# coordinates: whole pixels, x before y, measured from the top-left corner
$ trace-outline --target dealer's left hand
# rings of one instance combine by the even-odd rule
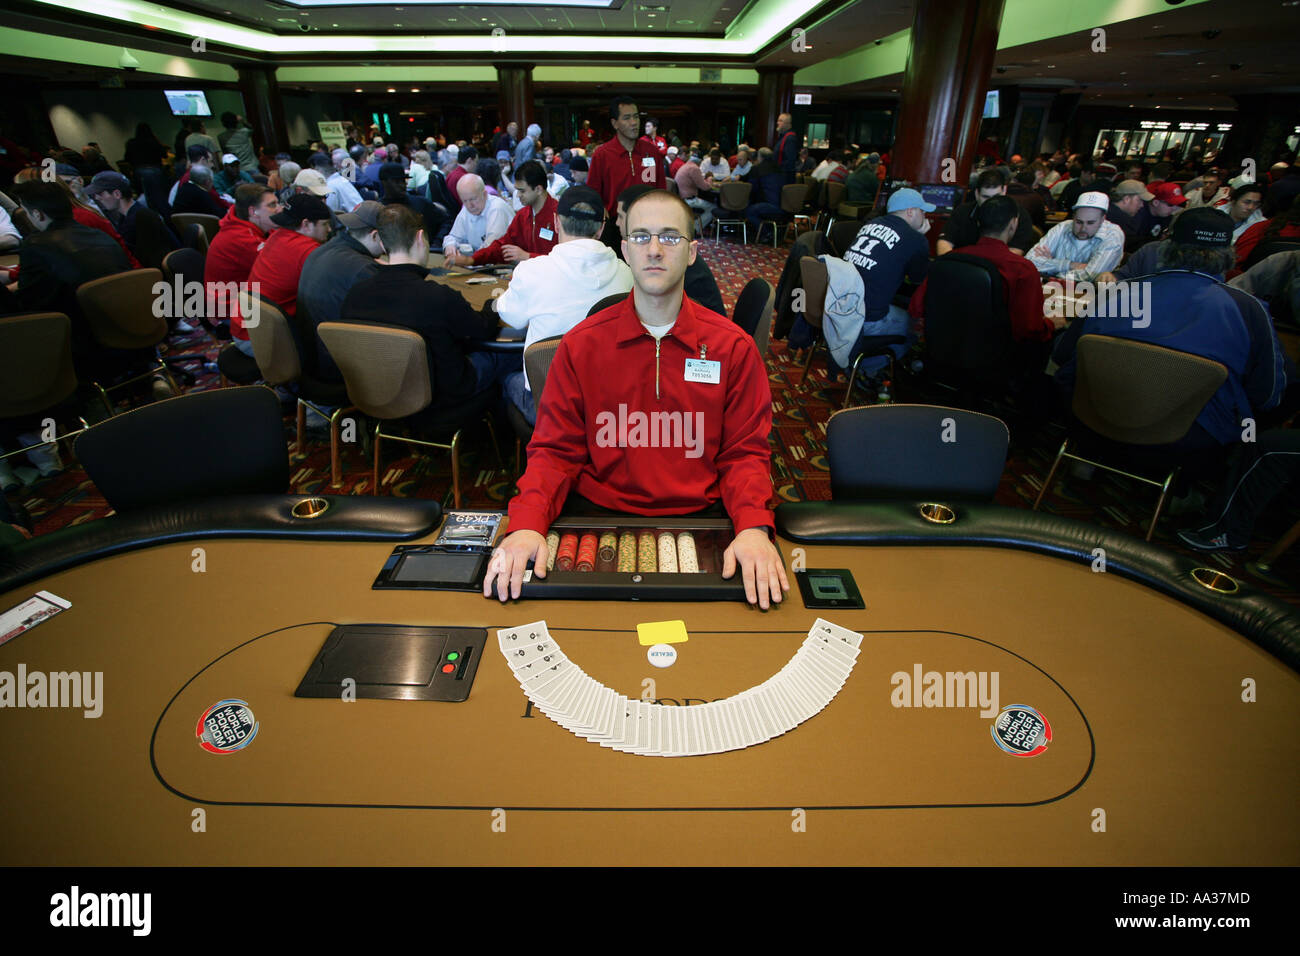
[[[760,528],[750,528],[739,533],[724,553],[722,575],[725,580],[734,576],[738,563],[742,574],[747,601],[765,610],[769,608],[769,601],[780,603],[790,587],[781,556],[765,530]]]

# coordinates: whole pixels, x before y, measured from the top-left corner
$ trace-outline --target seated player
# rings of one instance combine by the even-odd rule
[[[505,233],[468,256],[461,256],[453,251],[445,260],[448,265],[481,265],[493,263],[517,263],[536,255],[544,255],[550,252],[558,242],[555,221],[557,200],[546,191],[547,175],[541,164],[530,160],[514,172],[515,189],[522,207],[515,215]]]
[[[572,186],[562,195],[554,221],[558,242],[550,253],[519,264],[505,293],[492,301],[502,322],[515,329],[526,328],[525,349],[537,340],[565,334],[583,320],[591,306],[610,295],[627,293],[632,287],[631,271],[600,238],[605,214],[601,197],[588,186]],[[515,370],[505,381],[506,394],[530,424],[535,423],[537,396],[533,396],[522,368]],[[533,167],[541,174],[541,167],[531,160],[524,168]],[[547,196],[543,188],[536,187],[540,195]]]
[[[1069,407],[1075,382],[1077,341],[1082,335],[1095,334],[1140,341],[1212,359],[1227,367],[1227,379],[1206,404],[1186,436],[1170,448],[1191,452],[1208,452],[1211,461],[1225,448],[1241,440],[1243,419],[1277,407],[1295,370],[1280,345],[1268,313],[1255,298],[1218,282],[1213,276],[1223,274],[1231,260],[1232,219],[1220,210],[1198,207],[1175,218],[1169,242],[1162,243],[1156,273],[1133,281],[1144,283],[1148,321],[1139,324],[1123,305],[1127,297],[1099,298],[1094,315],[1074,321],[1059,340],[1052,356],[1060,367],[1055,376]]]
[[[456,290],[427,279],[428,240],[420,217],[403,205],[389,205],[377,217],[376,232],[388,259],[374,274],[359,280],[347,293],[340,308],[340,321],[398,326],[418,332],[425,341],[433,393],[432,403],[410,421],[421,432],[460,409],[472,409],[483,391],[498,388],[505,375],[514,370],[519,360],[517,353],[470,350],[472,345],[495,337],[498,325],[491,313],[476,313]]]
[[[956,248],[955,252],[989,260],[995,265],[1003,282],[1003,299],[1009,314],[1012,338],[1017,343],[1014,361],[1021,373],[1041,373],[1047,361],[1053,332],[1064,327],[1064,319],[1055,320],[1045,317],[1042,287],[1036,268],[1008,247],[1018,230],[1021,214],[1019,205],[1009,196],[996,195],[986,199],[974,210],[973,221],[981,236],[976,243]],[[914,318],[923,317],[928,277],[911,300],[910,311]]]
[[[585,320],[565,335],[552,365],[519,492],[509,506],[510,532],[495,552],[484,579],[484,596],[519,597],[524,570],[531,559],[536,576],[544,578],[548,555],[545,535],[571,492],[614,511],[646,515],[682,515],[722,502],[738,534],[723,554],[723,577],[742,572],[747,599],[765,609],[790,589],[781,559],[768,534],[772,527],[770,458],[771,398],[766,369],[752,341],[735,323],[698,307],[683,292],[684,271],[697,254],[689,207],[664,190],[651,190],[629,205],[624,255],[633,272],[633,295]],[[673,439],[651,447],[636,435],[618,435],[609,418],[618,416],[622,409],[678,414],[703,430],[687,443],[684,429]]]
[[[455,252],[475,252],[504,235],[508,230],[514,215],[509,204],[498,196],[489,195],[481,178],[472,173],[467,173],[456,182],[456,192],[462,205],[450,231],[443,241],[443,254],[449,257]]]
[[[1054,226],[1026,255],[1042,276],[1059,276],[1075,280],[1088,279],[1109,271],[1119,264],[1124,252],[1125,236],[1120,227],[1105,220],[1109,204],[1108,192],[1082,192],[1073,208],[1073,218]]]

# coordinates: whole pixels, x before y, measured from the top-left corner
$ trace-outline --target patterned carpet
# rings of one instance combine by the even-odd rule
[[[805,389],[798,388],[803,363],[792,360],[784,342],[774,341],[766,357],[773,394],[774,426],[771,438],[774,486],[781,501],[822,500],[831,497],[825,445],[826,421],[843,400],[843,380],[831,384],[821,356],[814,363]],[[1064,473],[1044,502],[1043,510],[1143,536],[1156,500],[1156,490],[1101,471],[1085,482]],[[110,510],[84,471],[73,462],[63,474],[40,481],[11,498],[25,506],[39,535],[104,516]],[[1248,554],[1203,556],[1206,562],[1300,606],[1300,547],[1283,556],[1267,576],[1251,564],[1300,517],[1300,511],[1289,499],[1264,514]],[[513,490],[514,436],[503,422],[496,428],[504,471],[485,431],[471,436],[462,451],[463,506],[503,509]],[[1009,506],[1031,508],[1065,432],[1061,425],[1050,424],[1016,430],[1011,455],[995,500]],[[291,458],[291,488],[299,493],[371,494],[371,448],[358,428],[357,440],[343,447],[343,487],[331,489],[328,439],[307,442],[307,455]],[[701,250],[718,281],[728,312],[746,282],[757,275],[777,283],[788,249],[726,241],[701,241]],[[380,493],[401,496],[437,497],[450,504],[450,461],[445,453],[429,459],[408,454],[411,446],[385,443]],[[905,377],[894,385],[898,401],[943,403],[943,397],[922,379]],[[201,332],[172,342],[172,354],[203,353],[214,363],[220,345]],[[1162,517],[1154,541],[1181,551],[1173,533],[1191,521],[1191,516]],[[197,377],[192,391],[220,386],[215,366],[193,361],[185,366]],[[286,438],[293,442],[293,415],[286,410]],[[866,403],[866,393],[861,389],[854,404]]]

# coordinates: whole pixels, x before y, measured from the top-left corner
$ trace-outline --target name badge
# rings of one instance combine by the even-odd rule
[[[551,241],[554,237],[554,231],[544,227],[539,229],[538,235],[542,240]]]
[[[712,384],[720,384],[720,361],[690,358],[685,360],[685,372],[684,377],[685,381]]]
[[[651,167],[655,165],[656,159],[652,157],[642,157],[642,167]]]

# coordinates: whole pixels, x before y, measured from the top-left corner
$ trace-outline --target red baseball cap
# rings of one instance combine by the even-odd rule
[[[1178,183],[1162,182],[1150,187],[1155,199],[1174,206],[1181,205],[1187,201]]]

